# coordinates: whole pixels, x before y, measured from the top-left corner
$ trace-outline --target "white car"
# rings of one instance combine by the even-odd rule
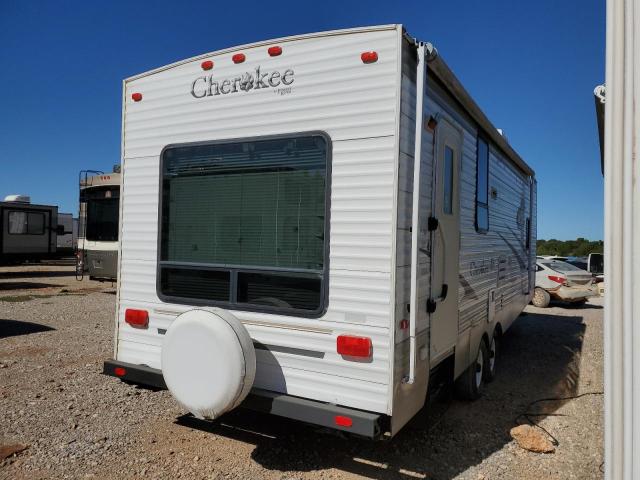
[[[574,303],[585,303],[589,297],[596,295],[596,292],[593,287],[593,275],[588,272],[561,260],[539,257],[538,256],[536,266],[536,285],[532,302],[534,306],[543,308],[548,306],[552,297],[559,300]]]

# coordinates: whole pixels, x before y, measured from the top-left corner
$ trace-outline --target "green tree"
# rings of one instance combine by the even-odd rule
[[[550,240],[540,239],[537,240],[537,255],[543,255],[570,256],[586,256],[591,253],[603,253],[604,243],[602,240],[591,241],[584,238],[580,237],[575,240],[571,240],[563,241],[555,239],[548,239]]]

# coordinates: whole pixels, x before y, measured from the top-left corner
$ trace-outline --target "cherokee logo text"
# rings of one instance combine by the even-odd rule
[[[257,90],[264,88],[276,87],[280,85],[289,86],[294,82],[294,70],[288,69],[281,73],[277,70],[264,72],[260,72],[260,66],[258,66],[253,73],[247,72],[238,76],[221,80],[215,80],[212,75],[198,77],[192,82],[191,91],[192,96],[196,98],[203,98],[207,96],[224,95],[241,91],[247,92],[253,89]]]

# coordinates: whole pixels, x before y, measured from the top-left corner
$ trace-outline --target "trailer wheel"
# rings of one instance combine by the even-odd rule
[[[462,399],[471,400],[475,400],[480,397],[484,383],[485,369],[489,354],[486,342],[481,340],[475,360],[456,381],[455,387],[457,395]]]
[[[536,287],[534,290],[534,296],[533,294],[532,304],[537,307],[542,308],[547,308],[550,302],[550,296],[548,292],[542,288]]]
[[[494,380],[496,376],[496,366],[499,348],[499,340],[495,332],[488,348],[488,354],[486,360],[484,371],[484,379],[486,383],[488,383]]]

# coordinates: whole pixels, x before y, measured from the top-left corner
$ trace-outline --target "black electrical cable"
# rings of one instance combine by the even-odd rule
[[[534,427],[538,428],[544,432],[551,440],[554,446],[559,446],[559,441],[549,431],[534,421],[531,417],[540,416],[567,416],[562,414],[539,412],[529,412],[528,410],[534,405],[545,402],[552,402],[570,400],[578,399],[587,396],[603,395],[603,392],[598,391],[596,392],[586,392],[578,395],[565,397],[545,398],[536,400],[528,404],[524,412],[518,415],[514,420],[515,423],[519,423],[519,419],[523,417]]]

